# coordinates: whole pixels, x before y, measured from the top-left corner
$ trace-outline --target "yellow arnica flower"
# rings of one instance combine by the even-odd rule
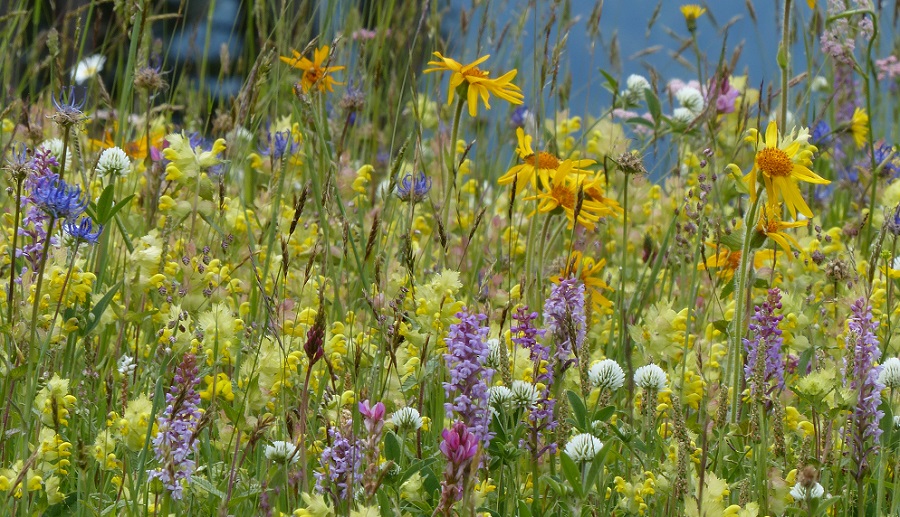
[[[866,112],[857,106],[851,119],[850,132],[858,149],[864,147],[866,143],[868,134],[868,126],[869,118]]]
[[[453,72],[450,78],[448,104],[452,103],[456,89],[463,84],[467,86],[467,100],[469,114],[473,117],[477,116],[477,104],[480,97],[486,109],[490,109],[489,101],[490,93],[513,104],[523,104],[524,97],[519,87],[510,82],[517,74],[516,68],[495,79],[490,79],[488,71],[481,70],[478,65],[486,61],[491,55],[486,55],[469,64],[464,65],[450,58],[444,57],[438,52],[433,53],[437,60],[429,61],[428,65],[435,67],[424,70],[423,73],[446,71]]]
[[[739,250],[734,251],[724,246],[716,246],[716,244],[706,241],[706,245],[716,249],[716,253],[697,265],[697,270],[706,270],[712,268],[716,268],[718,277],[726,281],[732,280],[735,272],[740,265],[740,261],[742,252]],[[761,268],[765,260],[774,258],[775,254],[774,250],[769,249],[758,251],[754,253],[753,258],[754,267],[757,269]]]
[[[602,312],[602,309],[612,307],[613,303],[605,297],[604,291],[613,291],[613,288],[604,281],[601,276],[606,263],[605,259],[596,261],[591,257],[585,256],[579,251],[573,251],[570,259],[560,271],[559,275],[551,277],[552,283],[557,284],[564,278],[575,276],[585,285],[585,296],[590,298],[595,312]]]
[[[587,197],[606,207],[609,211],[608,215],[618,216],[624,213],[624,210],[616,200],[605,196],[605,178],[601,172],[597,172],[592,181],[585,182],[584,188],[584,192]]]
[[[313,61],[311,61],[295,50],[292,49],[293,57],[280,56],[280,60],[294,68],[301,69],[303,73],[300,84],[304,92],[308,92],[315,86],[320,91],[333,91],[333,85],[342,85],[343,83],[337,82],[329,75],[334,72],[344,70],[344,66],[322,66],[330,56],[330,49],[327,44],[314,51]]]
[[[765,140],[761,141],[758,131],[751,129],[746,139],[755,145],[757,150],[753,167],[744,179],[751,196],[755,201],[757,173],[762,173],[769,203],[777,203],[782,200],[794,219],[798,211],[810,219],[813,214],[801,194],[796,180],[817,184],[829,184],[830,182],[811,171],[809,167],[812,163],[812,155],[817,149],[808,143],[809,133],[807,129],[802,129],[795,135],[793,130],[787,135],[780,135],[775,121],[768,123],[765,135]]]
[[[795,248],[800,249],[798,241],[791,235],[783,232],[786,229],[807,226],[807,221],[785,222],[781,220],[781,206],[767,203],[757,225],[757,231],[773,241],[783,249],[790,259],[794,256],[791,251],[792,244]]]
[[[554,154],[545,151],[535,152],[532,147],[532,137],[525,134],[522,128],[518,128],[516,132],[518,144],[516,149],[516,153],[523,163],[515,165],[508,170],[497,182],[501,185],[516,183],[516,193],[520,192],[526,184],[530,184],[534,190],[538,190],[537,180],[540,178],[542,185],[548,185],[550,181],[550,176],[556,172],[565,161],[571,164],[570,172],[578,174],[585,174],[589,172],[581,168],[597,163],[593,160],[588,159],[574,160],[562,160]]]
[[[582,188],[586,188],[590,185],[584,180],[571,177],[573,162],[568,160],[561,163],[550,182],[544,186],[535,196],[526,197],[525,200],[539,200],[538,212],[548,212],[561,207],[570,222],[570,229],[576,221],[589,230],[593,230],[597,221],[603,216],[611,213],[610,208],[598,202],[585,198],[576,219],[575,209],[578,202],[578,191]]]

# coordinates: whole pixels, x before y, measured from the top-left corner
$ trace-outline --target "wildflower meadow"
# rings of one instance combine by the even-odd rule
[[[57,0],[0,0],[0,159],[5,192],[0,199],[0,516],[520,516],[899,516],[900,510],[900,178],[898,147],[900,67],[897,6],[876,0],[757,0],[688,4],[667,0],[332,0]]]

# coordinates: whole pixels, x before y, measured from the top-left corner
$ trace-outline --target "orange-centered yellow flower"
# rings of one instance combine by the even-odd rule
[[[512,104],[523,104],[524,97],[519,87],[511,83],[517,72],[516,68],[495,79],[489,77],[490,72],[479,69],[478,65],[486,61],[490,56],[486,55],[469,64],[464,65],[450,58],[444,57],[438,51],[432,54],[438,58],[427,63],[434,68],[425,69],[423,73],[443,71],[449,71],[453,72],[450,79],[448,100],[448,104],[452,103],[456,89],[462,85],[466,86],[467,90],[463,90],[467,95],[466,99],[470,116],[477,117],[477,105],[479,97],[487,109],[490,109],[489,98],[491,94],[506,100]]]
[[[304,92],[308,92],[313,86],[317,87],[319,91],[333,91],[333,85],[339,85],[343,84],[334,80],[330,74],[333,72],[344,70],[344,66],[323,66],[330,54],[330,50],[329,46],[325,45],[314,51],[314,55],[312,61],[305,57],[295,50],[292,49],[293,57],[280,56],[281,60],[294,68],[301,69],[303,73],[300,84]]]
[[[773,241],[783,249],[790,259],[794,256],[791,251],[792,244],[795,248],[800,249],[798,241],[791,235],[782,231],[786,229],[807,226],[808,222],[804,221],[788,222],[782,221],[781,216],[782,209],[780,205],[774,205],[770,203],[766,203],[763,213],[761,215],[757,225],[757,231]]]
[[[767,127],[764,141],[761,141],[758,131],[751,129],[746,140],[754,144],[757,150],[752,170],[744,178],[752,199],[755,199],[758,172],[762,175],[768,198],[768,203],[777,203],[782,200],[794,219],[798,211],[810,219],[813,213],[803,198],[797,184],[797,180],[817,184],[829,184],[830,182],[811,171],[809,167],[812,163],[812,155],[817,149],[808,142],[810,134],[806,128],[802,129],[795,135],[793,130],[787,135],[779,135],[776,123],[772,120]]]
[[[578,193],[580,189],[587,188],[593,180],[586,180],[582,177],[570,176],[572,169],[572,160],[562,162],[552,178],[536,195],[524,198],[528,200],[539,200],[538,212],[548,212],[561,208],[570,222],[570,228],[577,222],[589,230],[593,230],[597,221],[602,217],[611,213],[611,209],[605,205],[585,197],[576,216],[575,210],[578,203]]]
[[[520,192],[527,184],[531,184],[532,188],[537,192],[538,188],[537,180],[540,178],[542,185],[548,185],[550,181],[550,176],[555,174],[564,162],[571,162],[570,172],[578,174],[585,174],[589,172],[581,168],[597,163],[593,160],[588,159],[574,160],[562,160],[554,154],[543,151],[535,152],[531,144],[533,138],[529,135],[525,135],[522,128],[518,128],[516,132],[518,144],[515,152],[523,162],[512,167],[502,176],[498,180],[499,185],[516,184],[516,193]]]

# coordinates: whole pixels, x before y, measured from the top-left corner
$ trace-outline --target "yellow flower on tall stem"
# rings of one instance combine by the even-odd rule
[[[681,6],[680,5],[680,10],[686,22],[688,30],[692,32],[696,30],[696,20],[706,12],[706,9],[696,4],[686,4]]]
[[[575,276],[585,285],[585,297],[589,297],[595,312],[601,312],[603,308],[609,308],[613,306],[612,301],[605,297],[604,291],[615,291],[600,277],[607,261],[603,259],[597,261],[589,256],[585,256],[579,251],[573,251],[570,258],[558,275],[551,277],[552,283],[557,284],[563,279]]]
[[[516,193],[520,192],[526,184],[530,184],[534,190],[538,191],[538,177],[543,185],[550,184],[550,175],[555,174],[563,162],[571,162],[571,173],[585,174],[589,172],[581,168],[596,164],[594,160],[587,159],[575,160],[562,160],[554,154],[544,151],[535,152],[531,144],[533,138],[529,135],[525,135],[522,128],[518,128],[516,132],[518,144],[515,152],[523,162],[512,167],[502,176],[498,180],[499,185],[516,184]]]
[[[752,199],[755,200],[757,176],[761,171],[768,198],[768,203],[777,203],[782,200],[794,219],[798,211],[809,219],[814,215],[800,193],[797,181],[803,181],[815,184],[827,184],[831,182],[819,176],[808,168],[812,163],[812,155],[817,149],[808,143],[809,133],[806,129],[800,130],[796,136],[793,131],[787,135],[780,135],[775,121],[771,121],[767,127],[764,141],[760,139],[758,131],[751,129],[746,139],[755,145],[757,150],[752,169],[744,178]]]
[[[536,195],[524,198],[528,200],[539,200],[538,211],[545,213],[561,208],[570,222],[570,228],[576,222],[588,229],[593,230],[597,221],[602,217],[612,212],[607,206],[584,197],[576,218],[575,210],[578,203],[579,190],[586,188],[590,185],[581,178],[571,177],[572,161],[564,161],[560,165],[553,177]]]
[[[333,85],[342,85],[343,83],[337,82],[329,75],[334,72],[344,70],[345,66],[322,66],[330,56],[330,47],[325,45],[314,51],[313,61],[311,61],[300,53],[292,49],[293,57],[280,56],[281,61],[285,62],[290,66],[302,70],[303,74],[301,78],[301,87],[305,93],[315,86],[320,91],[333,91]]]
[[[494,79],[489,77],[490,72],[482,70],[477,66],[486,61],[491,55],[486,55],[469,64],[464,65],[450,58],[444,57],[438,51],[432,54],[438,58],[427,63],[434,68],[425,69],[423,73],[446,71],[452,72],[449,87],[448,104],[452,104],[456,89],[465,84],[466,100],[470,116],[477,117],[477,105],[479,97],[484,104],[486,109],[490,109],[489,98],[491,94],[506,100],[512,104],[523,104],[524,98],[519,87],[511,82],[517,74],[518,70],[514,69]]]
[[[807,226],[808,222],[804,221],[784,222],[781,218],[781,206],[766,203],[763,211],[757,224],[757,231],[781,247],[789,257],[793,257],[791,250],[791,246],[800,249],[798,241],[791,235],[783,231],[787,229]]]

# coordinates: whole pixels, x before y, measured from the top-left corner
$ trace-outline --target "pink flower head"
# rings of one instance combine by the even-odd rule
[[[450,463],[458,468],[467,465],[474,457],[477,451],[478,445],[478,441],[474,434],[470,432],[465,423],[461,422],[457,422],[449,429],[442,430],[442,436],[443,440],[440,446],[441,452],[446,456]]]
[[[383,427],[385,414],[385,407],[382,402],[378,402],[374,406],[370,406],[369,400],[366,400],[359,403],[358,407],[360,412],[364,418],[364,424],[367,431],[370,435],[378,435]]]

